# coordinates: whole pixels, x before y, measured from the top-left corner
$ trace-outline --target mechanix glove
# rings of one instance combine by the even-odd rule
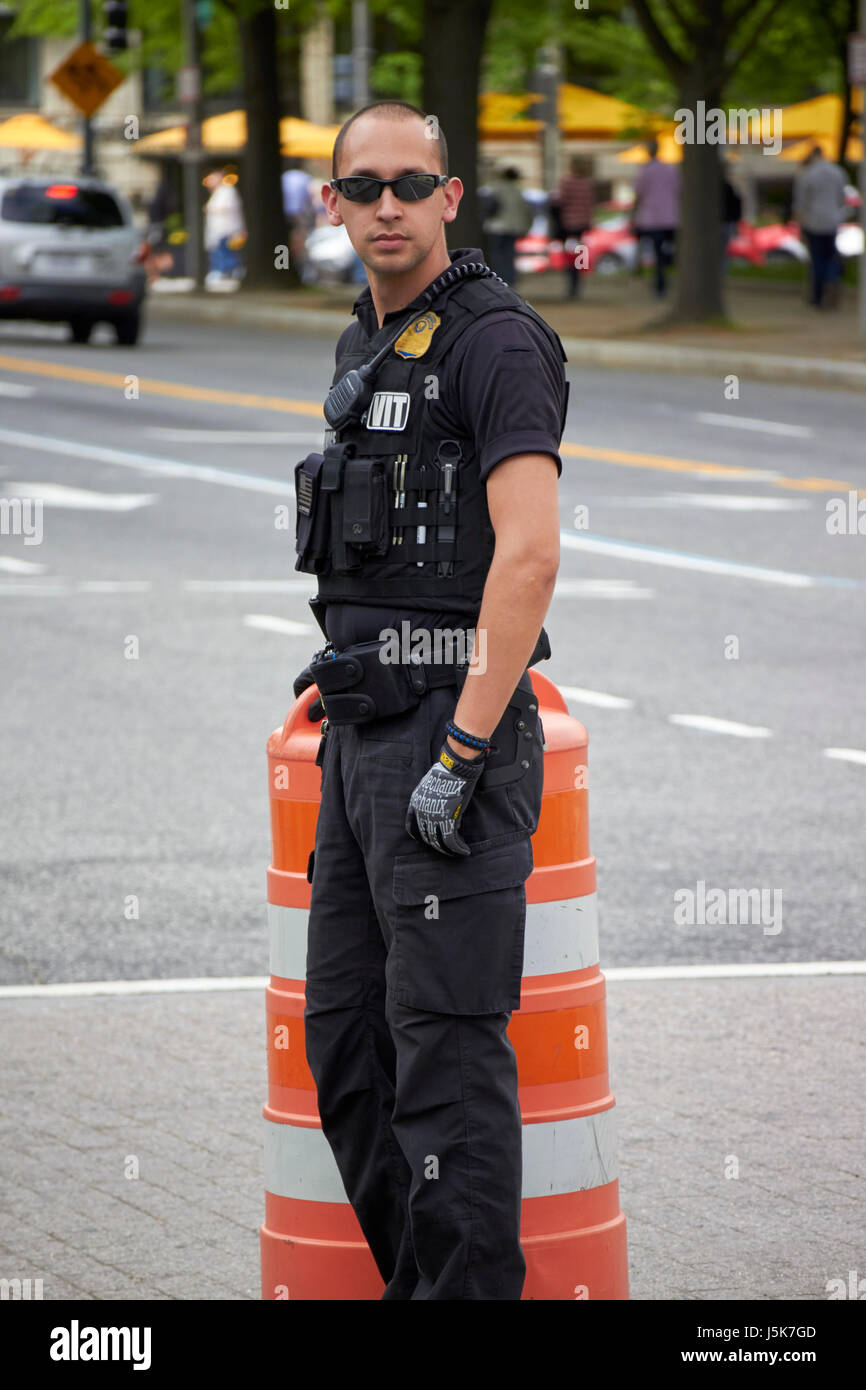
[[[438,759],[418,784],[411,796],[405,826],[410,836],[417,841],[416,826],[424,842],[441,853],[453,855],[470,855],[471,851],[457,831],[475,787],[483,771],[485,759],[484,752],[472,759],[465,759],[453,752],[446,743],[442,747]]]

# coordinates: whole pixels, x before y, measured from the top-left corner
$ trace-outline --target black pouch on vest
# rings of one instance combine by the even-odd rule
[[[297,508],[296,541],[297,558],[295,568],[305,572],[318,574],[327,572],[330,566],[330,494],[323,491],[321,486],[324,457],[321,453],[311,453],[294,468]]]
[[[388,549],[386,481],[383,461],[362,457],[346,459],[344,467],[341,540],[364,554],[384,555]]]

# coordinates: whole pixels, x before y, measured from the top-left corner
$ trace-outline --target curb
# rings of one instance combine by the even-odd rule
[[[604,339],[561,338],[570,363],[579,363],[630,370],[669,370],[677,373],[708,376],[733,374],[747,376],[750,380],[787,385],[796,384],[820,388],[866,392],[866,364],[812,358],[765,354],[739,350],[733,345],[729,348],[701,348],[679,345],[620,342]]]
[[[677,344],[626,342],[609,339],[586,339],[562,336],[562,342],[570,363],[634,371],[669,371],[691,375],[742,374],[752,380],[787,385],[796,384],[818,388],[866,392],[866,364],[828,359],[786,356],[739,350],[734,344],[724,348],[703,348]],[[345,328],[355,296],[347,299],[345,310],[295,308],[277,303],[271,305],[237,300],[236,295],[201,295],[148,293],[145,312],[157,318],[238,325],[296,328],[336,337]]]

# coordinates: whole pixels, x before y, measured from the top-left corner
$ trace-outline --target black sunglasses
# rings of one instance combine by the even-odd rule
[[[450,176],[420,173],[402,175],[394,179],[381,179],[370,176],[350,176],[330,180],[330,186],[349,200],[362,203],[373,203],[380,197],[385,187],[391,187],[396,197],[402,201],[416,201],[431,196],[436,188],[448,183]]]

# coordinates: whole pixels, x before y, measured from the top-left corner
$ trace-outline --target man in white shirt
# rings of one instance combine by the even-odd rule
[[[229,243],[246,231],[241,201],[233,180],[228,182],[223,170],[213,170],[203,181],[205,186],[211,190],[211,195],[204,207],[205,231],[205,247],[209,254],[211,267],[205,283],[230,280],[235,277],[240,268],[239,258]]]

